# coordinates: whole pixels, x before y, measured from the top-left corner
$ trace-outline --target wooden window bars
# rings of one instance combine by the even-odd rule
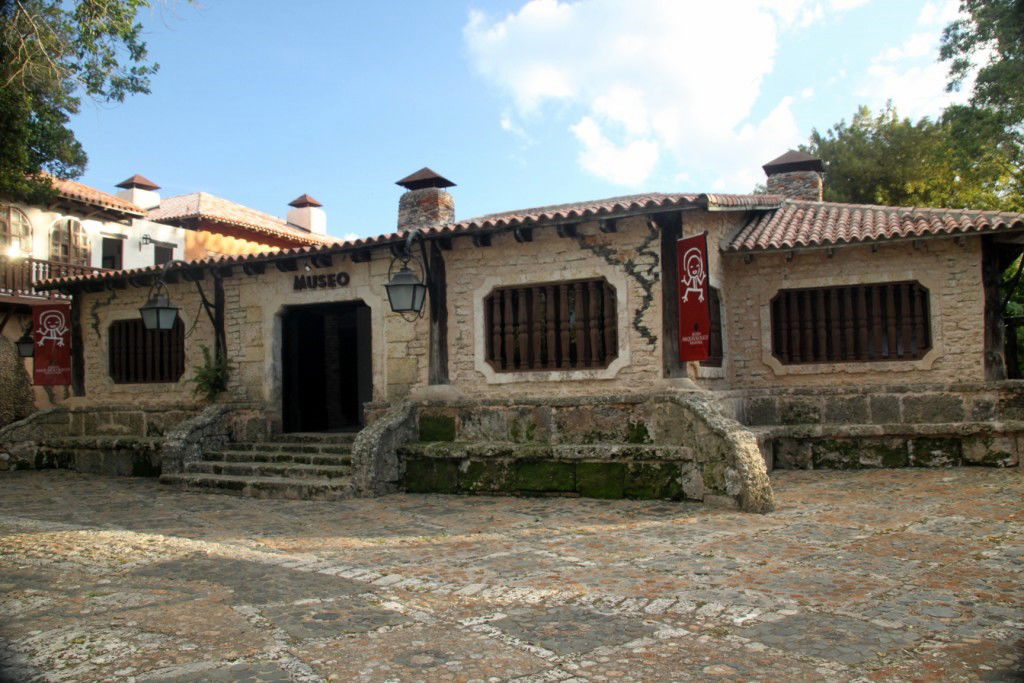
[[[495,370],[503,372],[572,370],[606,368],[617,355],[617,307],[615,290],[603,279],[594,279],[498,288],[484,298],[486,359]]]
[[[166,331],[146,330],[141,319],[113,321],[109,329],[109,374],[115,383],[176,383],[184,372],[185,357],[184,350],[184,323],[178,318],[173,329]]]
[[[929,291],[916,281],[823,288],[780,290],[771,303],[772,335],[773,354],[784,364],[910,360],[921,359],[931,347],[929,301]]]

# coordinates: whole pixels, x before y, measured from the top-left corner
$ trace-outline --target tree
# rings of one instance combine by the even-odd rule
[[[78,113],[82,95],[106,102],[121,102],[128,94],[149,93],[149,78],[159,66],[147,63],[146,45],[141,39],[142,25],[136,20],[138,9],[149,6],[148,0],[0,0],[0,140],[0,196],[37,204],[53,195],[46,173],[65,178],[77,177],[83,172],[88,156],[68,125],[72,114]]]
[[[943,30],[939,59],[950,62],[948,90],[959,89],[969,74],[977,68],[971,103],[973,107],[987,110],[999,115],[1007,128],[1019,128],[1024,121],[1024,24],[1024,0],[960,0],[960,10],[964,17],[953,22]]]
[[[864,107],[859,108],[848,125],[844,119],[823,133],[813,129],[809,143],[800,149],[822,159],[826,173],[824,198],[829,201],[906,206],[925,206],[1003,210],[1024,210],[1020,189],[1023,183],[1019,146],[1006,144],[1000,117],[984,110],[962,107],[949,109],[937,122],[924,117],[916,123],[907,118],[901,118],[891,103],[877,114]]]

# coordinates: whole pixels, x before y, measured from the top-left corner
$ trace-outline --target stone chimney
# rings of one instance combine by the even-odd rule
[[[322,208],[322,204],[308,194],[304,194],[289,203],[290,209],[287,214],[288,223],[315,234],[326,235],[326,214]]]
[[[780,194],[792,199],[821,202],[823,197],[823,176],[824,168],[821,160],[806,153],[792,150],[762,166],[767,176],[767,191],[771,194]]]
[[[143,176],[136,174],[115,186],[122,189],[118,191],[117,196],[127,200],[144,210],[155,208],[160,205],[160,194],[156,191],[161,188]]]
[[[456,186],[455,184],[428,168],[424,168],[400,180],[396,184],[406,188],[406,192],[400,197],[397,228],[400,233],[416,229],[426,229],[438,227],[454,221],[454,198],[443,188]]]

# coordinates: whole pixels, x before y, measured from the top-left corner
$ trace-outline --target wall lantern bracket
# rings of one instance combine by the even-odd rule
[[[145,330],[167,331],[173,329],[180,309],[171,302],[167,287],[168,276],[171,268],[175,267],[183,269],[190,267],[187,262],[175,259],[165,262],[158,273],[155,281],[151,287],[145,304],[139,310]],[[226,337],[223,327],[223,306],[220,302],[221,296],[217,296],[217,302],[211,303],[205,294],[199,277],[188,278],[195,284],[202,306],[210,320],[215,332],[216,355],[220,358],[226,358]],[[221,289],[221,276],[215,268],[212,272],[218,293]]]

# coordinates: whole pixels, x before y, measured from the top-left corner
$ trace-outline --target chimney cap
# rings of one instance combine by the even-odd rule
[[[290,206],[298,208],[313,207],[322,207],[323,205],[319,201],[307,194],[303,194],[288,204]]]
[[[136,174],[116,185],[116,187],[127,189],[136,188],[153,191],[161,188],[152,181],[139,174]]]
[[[396,182],[397,185],[404,187],[409,190],[421,189],[430,187],[443,188],[456,186],[455,184],[427,167],[424,167],[418,171]]]
[[[803,152],[794,150],[789,150],[784,154],[769,162],[763,165],[766,175],[770,176],[779,173],[807,170],[813,171],[824,172],[823,160]]]

